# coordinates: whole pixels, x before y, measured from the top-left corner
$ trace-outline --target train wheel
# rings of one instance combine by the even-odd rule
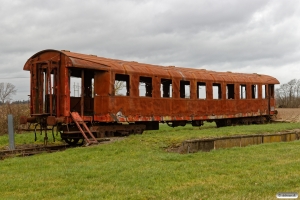
[[[74,145],[78,144],[79,140],[78,138],[67,138],[65,139],[64,139],[66,143],[68,143],[70,145]]]

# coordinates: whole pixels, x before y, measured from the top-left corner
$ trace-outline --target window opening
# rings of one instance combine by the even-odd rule
[[[142,77],[141,75],[139,82],[139,96],[153,97],[152,96],[152,78],[150,77]]]
[[[258,89],[257,85],[251,85],[252,99],[257,99],[258,97],[258,92],[257,87]]]
[[[206,83],[204,82],[197,82],[197,95],[198,99],[206,99]]]
[[[180,83],[180,98],[190,98],[190,81],[185,81],[181,80]]]
[[[220,83],[213,83],[213,99],[221,99],[222,98],[221,85]]]
[[[235,95],[234,90],[234,84],[227,84],[226,87],[226,98],[229,99],[234,99],[234,93]]]
[[[55,114],[56,112],[56,90],[55,90],[57,82],[56,81],[56,75],[54,74],[56,71],[56,69],[49,73],[51,73],[48,82],[48,91],[47,89],[48,94],[46,94],[45,99],[45,109],[46,113]]]
[[[94,98],[94,78],[92,78],[91,83],[91,88],[89,88],[91,91],[91,97]]]
[[[266,85],[262,85],[262,99],[265,99],[266,97]]]
[[[70,97],[80,97],[81,95],[81,76],[80,78],[76,77],[72,77],[71,75],[70,80],[70,87],[71,85],[70,93]]]
[[[240,84],[240,99],[246,99],[246,85],[242,84],[241,86]]]
[[[50,83],[48,85],[49,89],[48,90],[48,94],[55,94],[54,86],[55,82],[55,79],[54,74],[50,74]]]
[[[172,80],[170,79],[161,79],[161,97],[168,98],[172,97]]]
[[[69,81],[70,97],[81,97],[82,89],[82,79],[81,70],[75,69],[71,69],[73,70],[69,70],[69,74],[70,78]]]
[[[130,94],[130,90],[129,79],[130,79],[129,75],[123,74],[115,74],[115,78],[114,89],[115,92],[114,92],[116,96],[129,96]]]
[[[269,85],[270,97],[270,98],[274,98],[274,86],[275,85],[271,84]]]

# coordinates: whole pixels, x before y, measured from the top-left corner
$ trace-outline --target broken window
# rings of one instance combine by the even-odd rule
[[[262,85],[262,99],[265,99],[266,97],[266,85]]]
[[[161,97],[168,98],[172,97],[172,80],[170,79],[161,79]]]
[[[206,83],[204,82],[197,82],[197,95],[198,99],[206,99]]]
[[[251,85],[252,99],[257,99],[258,97],[258,89],[257,85]]]
[[[153,97],[152,96],[152,78],[150,77],[142,77],[141,75],[139,82],[139,96]]]
[[[221,99],[222,98],[221,85],[220,83],[213,83],[213,99]]]
[[[130,90],[129,79],[130,79],[129,75],[123,74],[116,74],[115,77],[115,81],[114,85],[115,95],[120,96],[129,96],[130,94]]]
[[[185,81],[181,80],[180,83],[180,98],[190,98],[190,81]]]
[[[234,99],[234,84],[227,84],[226,87],[226,98],[229,99]]]
[[[246,99],[246,85],[242,84],[240,86],[240,99]]]

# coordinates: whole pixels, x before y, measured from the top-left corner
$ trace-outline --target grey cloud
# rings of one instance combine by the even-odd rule
[[[72,0],[56,0],[48,1],[28,0],[24,1],[20,0],[11,1],[7,0],[0,0],[0,73],[6,77],[29,76],[28,72],[23,72],[23,65],[29,57],[38,51],[45,49],[63,49],[106,57],[163,65],[173,65],[187,67],[206,68],[218,71],[261,72],[275,76],[282,82],[286,82],[295,77],[299,63],[299,42],[300,36],[299,23],[300,16],[299,2],[292,0],[250,0],[243,1],[235,0],[211,0],[197,1],[167,0],[163,1],[153,0],[133,0],[129,1],[115,0],[92,0],[86,1]],[[25,79],[10,79],[18,85],[18,94],[27,99],[29,81]],[[286,73],[286,68],[293,69],[289,77]],[[285,69],[284,73],[277,72]]]

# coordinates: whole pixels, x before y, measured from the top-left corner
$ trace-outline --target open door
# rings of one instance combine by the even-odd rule
[[[268,101],[269,115],[273,115],[275,110],[275,106],[274,91],[274,84],[269,84],[268,87]]]
[[[45,114],[49,116],[56,116],[57,112],[59,108],[57,104],[59,101],[57,94],[58,92],[57,82],[58,84],[58,66],[56,62],[46,61],[48,62],[38,62],[32,65],[33,69],[31,72],[31,83],[33,87],[31,87],[31,101],[33,101],[32,114]]]

